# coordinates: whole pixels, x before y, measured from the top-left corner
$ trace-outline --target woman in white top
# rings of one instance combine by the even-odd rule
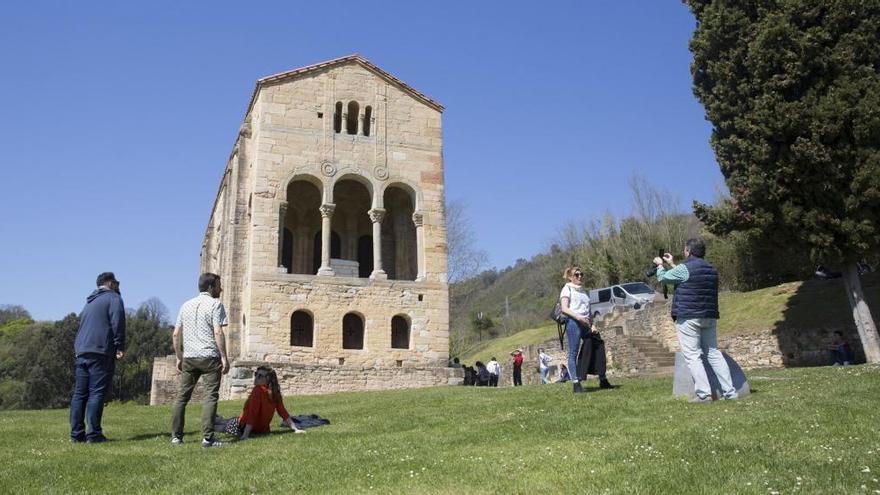
[[[568,367],[573,385],[574,394],[584,392],[578,379],[580,375],[577,371],[577,359],[582,337],[590,333],[591,319],[589,294],[584,288],[582,283],[583,273],[580,267],[574,266],[566,269],[563,276],[567,281],[560,294],[560,303],[562,312],[568,317],[565,327],[568,346]]]

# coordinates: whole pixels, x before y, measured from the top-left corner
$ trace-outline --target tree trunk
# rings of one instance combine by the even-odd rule
[[[857,265],[853,263],[846,266],[843,279],[853,316],[863,347],[867,363],[880,363],[880,340],[878,336],[877,329],[864,296],[858,271]]]

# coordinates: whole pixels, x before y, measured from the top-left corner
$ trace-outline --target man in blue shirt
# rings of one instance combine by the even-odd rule
[[[125,313],[123,300],[120,295],[119,282],[112,272],[104,272],[97,276],[97,289],[88,296],[86,304],[80,316],[80,325],[75,342],[75,351],[76,357],[74,390],[70,406],[71,442],[99,443],[107,440],[102,431],[101,422],[105,399],[110,386],[116,360],[123,358],[125,343]],[[84,418],[88,421],[90,431],[85,433]]]
[[[695,382],[695,402],[711,402],[712,394],[707,375],[701,359],[701,354],[705,353],[708,361],[718,379],[725,399],[738,399],[738,394],[733,386],[729,368],[722,354],[717,348],[716,325],[720,316],[718,308],[718,274],[715,268],[704,259],[706,248],[702,239],[689,239],[684,248],[685,260],[676,266],[670,253],[664,254],[663,258],[655,257],[653,261],[657,268],[657,280],[662,283],[676,285],[672,306],[672,317],[675,322],[681,351]]]

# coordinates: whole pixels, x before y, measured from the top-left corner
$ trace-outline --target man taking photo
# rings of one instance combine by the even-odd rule
[[[717,339],[716,328],[719,317],[718,302],[718,273],[712,265],[703,259],[706,251],[705,244],[701,239],[691,239],[686,242],[684,249],[685,260],[676,266],[670,253],[665,253],[663,258],[655,257],[653,262],[657,267],[657,280],[664,284],[672,284],[676,286],[672,304],[672,317],[675,322],[681,350],[695,383],[696,396],[692,402],[703,403],[712,401],[711,387],[700,356],[705,353],[722,389],[724,398],[734,400],[738,398],[737,390],[733,386],[729,368],[722,354],[717,348]]]

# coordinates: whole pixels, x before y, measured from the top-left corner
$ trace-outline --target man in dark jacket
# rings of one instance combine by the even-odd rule
[[[715,268],[704,259],[706,248],[702,239],[691,239],[686,242],[684,249],[685,260],[681,264],[675,265],[671,253],[665,253],[663,258],[655,257],[653,261],[657,268],[657,278],[660,283],[676,285],[672,306],[672,317],[675,322],[680,346],[683,355],[695,382],[695,402],[708,402],[712,400],[711,389],[706,372],[701,359],[701,354],[705,353],[708,361],[718,379],[725,399],[737,399],[738,395],[733,385],[729,368],[722,354],[717,348],[716,325],[720,316],[718,308],[718,274]],[[665,268],[664,263],[670,267]]]
[[[124,304],[119,292],[119,283],[112,272],[103,272],[97,278],[98,289],[88,296],[86,304],[80,316],[80,325],[75,342],[75,351],[76,357],[74,390],[70,406],[71,442],[82,442],[95,443],[107,441],[102,431],[101,422],[105,398],[109,390],[116,360],[123,358],[125,342],[125,317]],[[85,433],[84,418],[89,423],[89,432]]]

